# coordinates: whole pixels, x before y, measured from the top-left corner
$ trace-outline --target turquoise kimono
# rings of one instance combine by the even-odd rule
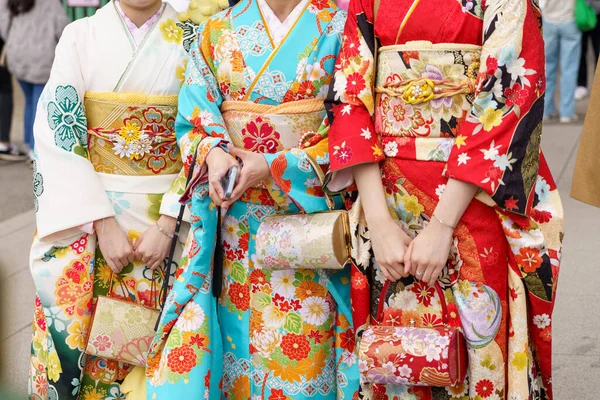
[[[147,399],[201,398],[210,399],[352,399],[358,388],[359,377],[350,309],[350,282],[348,268],[340,271],[286,269],[286,260],[274,257],[268,268],[256,260],[255,237],[261,222],[266,216],[276,213],[318,212],[328,210],[315,168],[328,169],[327,134],[329,127],[323,102],[329,90],[346,16],[331,0],[310,0],[285,39],[276,46],[255,0],[244,0],[235,6],[217,15],[198,27],[196,40],[191,48],[186,77],[180,96],[176,131],[187,169],[196,153],[197,158],[187,197],[191,202],[192,226],[182,260],[149,356]],[[223,291],[217,302],[212,293],[212,261],[216,243],[217,212],[208,195],[206,156],[216,145],[227,150],[226,143],[265,155],[273,177],[247,191],[222,219]],[[281,238],[281,247],[305,239],[299,235],[292,238]]]

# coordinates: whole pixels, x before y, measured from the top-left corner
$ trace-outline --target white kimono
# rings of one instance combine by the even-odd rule
[[[34,331],[30,369],[30,392],[34,398],[68,399],[81,398],[108,399],[125,399],[119,384],[131,370],[130,366],[101,358],[85,356],[86,345],[106,348],[117,345],[108,337],[88,338],[94,297],[107,294],[153,306],[159,297],[155,287],[160,286],[165,274],[153,273],[141,262],[130,263],[119,276],[113,276],[97,245],[91,222],[113,216],[132,242],[156,222],[161,214],[176,217],[179,211],[179,200],[185,181],[174,131],[178,93],[184,77],[187,54],[183,47],[184,25],[178,22],[176,12],[168,3],[138,47],[115,4],[111,2],[97,12],[95,16],[76,21],[66,28],[58,46],[51,77],[40,100],[35,124],[36,156],[34,167],[34,185],[37,232],[31,252],[31,269],[38,293],[36,301]],[[135,351],[143,352],[148,343],[136,343]],[[114,289],[108,288],[114,280]]]

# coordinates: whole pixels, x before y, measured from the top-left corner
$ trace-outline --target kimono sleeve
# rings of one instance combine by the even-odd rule
[[[445,175],[451,178],[474,184],[490,196],[499,208],[522,215],[528,215],[533,205],[540,158],[540,147],[545,85],[544,75],[545,71],[544,44],[541,31],[541,17],[539,8],[531,0],[505,1],[487,1],[484,13],[483,49],[474,103],[461,127],[450,154]]]
[[[298,211],[291,207],[290,200],[299,210],[309,213],[322,211],[327,209],[327,205],[322,187],[323,182],[321,180],[329,166],[327,133],[329,129],[328,119],[326,117],[318,131],[302,148],[287,149],[273,154],[263,154],[270,168],[272,180],[268,181],[266,185],[271,197],[283,210]],[[314,169],[319,167],[320,171]]]
[[[363,163],[380,162],[384,156],[372,119],[374,112],[374,57],[375,39],[372,21],[373,7],[372,2],[367,0],[357,0],[351,2],[333,82],[326,102],[330,120],[332,125],[329,135],[329,145],[331,161],[331,171],[334,172]]]
[[[186,172],[188,170],[196,153],[196,165],[193,178],[188,189],[206,180],[207,166],[205,165],[206,157],[212,148],[219,146],[227,152],[226,143],[230,142],[220,109],[223,99],[216,79],[210,67],[211,63],[211,56],[202,51],[201,44],[204,36],[210,35],[210,29],[205,25],[200,25],[196,39],[191,46],[187,67],[185,80],[179,95],[178,112],[175,124],[175,129]]]
[[[39,102],[34,127],[34,133],[36,142],[34,168],[34,203],[36,215],[39,240],[60,240],[81,232],[78,227],[100,219],[114,216],[115,212],[100,180],[87,156],[87,120],[83,102],[86,90],[79,51],[77,44],[85,40],[85,29],[87,21],[82,20],[68,26],[57,46],[55,59],[49,81],[46,85]]]

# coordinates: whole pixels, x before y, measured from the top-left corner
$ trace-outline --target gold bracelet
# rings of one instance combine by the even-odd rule
[[[172,234],[163,229],[157,222],[156,225],[158,231],[165,235],[169,238],[172,239],[174,238],[174,234]]]
[[[456,228],[456,226],[452,226],[452,225],[446,223],[439,218],[434,214],[431,216],[441,224],[453,230],[453,232]]]

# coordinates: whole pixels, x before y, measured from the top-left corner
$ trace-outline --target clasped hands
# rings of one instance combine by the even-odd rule
[[[393,281],[412,275],[431,286],[435,284],[447,262],[449,257],[453,234],[453,229],[433,219],[415,239],[411,239],[392,218],[386,216],[380,221],[371,222],[369,228],[372,246],[375,258],[386,279]]]
[[[154,270],[162,265],[168,254],[172,241],[165,233],[159,231],[158,227],[154,225],[150,227],[145,231],[135,240],[131,240],[128,236],[120,227],[114,217],[110,217],[102,220],[95,221],[94,226],[98,239],[98,245],[106,262],[114,273],[120,273],[127,265],[135,260],[141,261],[148,267]],[[162,229],[167,232],[173,233],[176,225],[176,219],[168,216],[162,215],[157,222]]]

